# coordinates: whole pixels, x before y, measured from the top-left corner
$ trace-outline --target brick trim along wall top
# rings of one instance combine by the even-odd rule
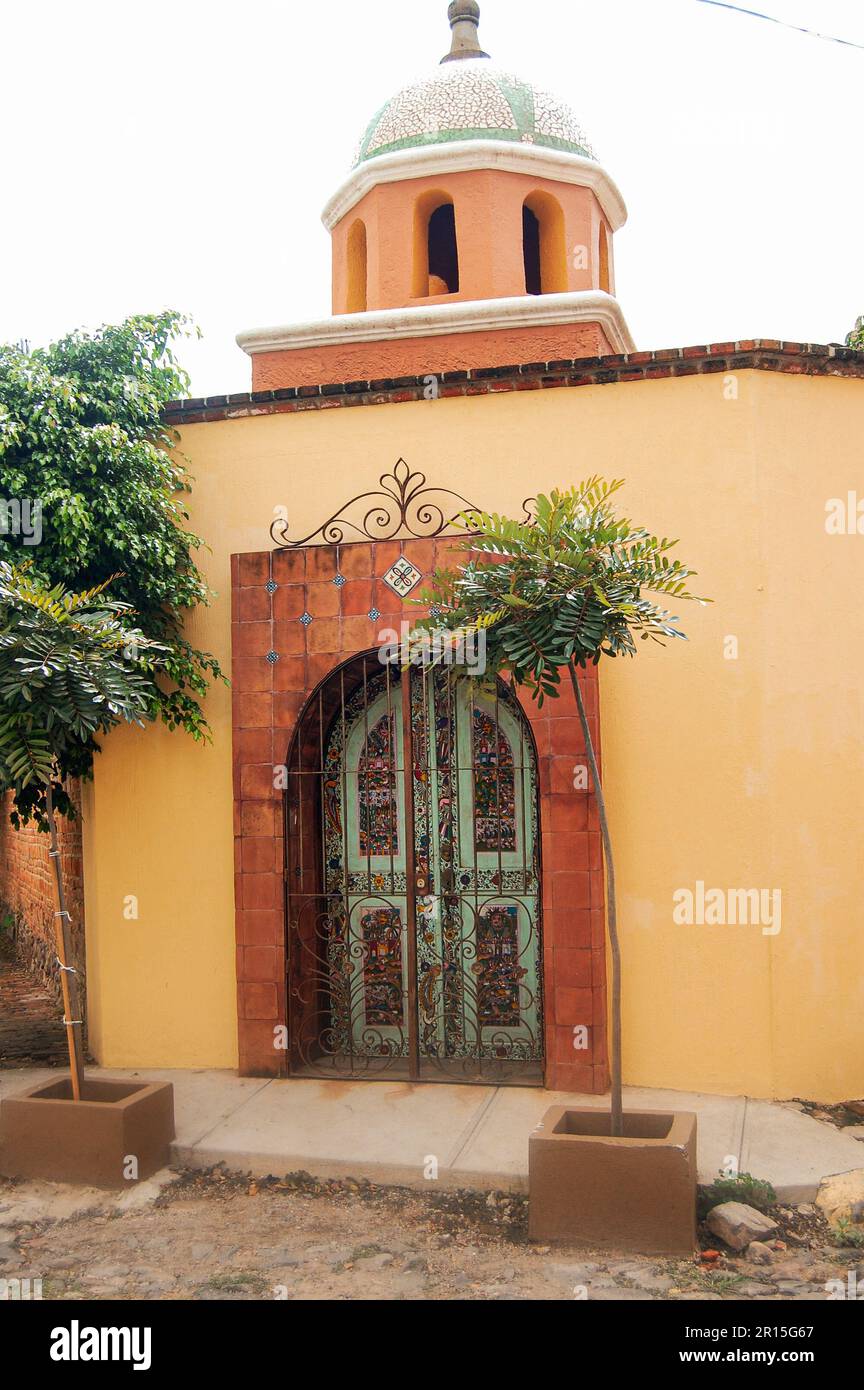
[[[441,397],[488,394],[511,391],[624,383],[747,370],[757,370],[799,375],[864,378],[864,352],[837,345],[816,345],[758,339],[738,342],[611,355],[597,358],[568,359],[443,373],[437,378]],[[414,401],[428,398],[430,376],[409,376],[395,379],[327,384],[197,398],[170,403],[165,412],[165,422],[177,426],[266,414]]]

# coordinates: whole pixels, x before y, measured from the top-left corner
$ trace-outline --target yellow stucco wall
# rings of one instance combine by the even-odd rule
[[[211,543],[201,562],[220,598],[190,624],[190,637],[230,665],[229,556],[267,548],[274,507],[287,507],[293,535],[302,536],[402,457],[436,484],[453,487],[488,508],[515,511],[527,495],[598,472],[627,479],[623,507],[661,533],[681,537],[681,557],[700,570],[699,587],[715,604],[683,611],[690,643],[644,650],[633,664],[607,664],[601,679],[605,771],[618,859],[625,973],[625,1080],[631,1084],[837,1100],[864,1092],[864,937],[861,840],[864,619],[860,599],[864,537],[826,535],[825,503],[856,486],[855,447],[864,426],[864,384],[748,371],[737,376],[738,400],[729,400],[724,377],[711,376],[279,415],[189,426],[182,437],[196,479],[192,523]],[[87,936],[93,1044],[101,1062],[114,1066],[232,1066],[236,1063],[230,693],[220,688],[207,702],[215,740],[207,749],[159,729],[112,734],[98,763],[86,821]],[[702,880],[708,887],[781,889],[782,930],[770,937],[757,926],[678,926],[673,921],[673,892]],[[138,897],[138,921],[123,919],[128,895]],[[723,658],[728,635],[738,639],[738,660]]]

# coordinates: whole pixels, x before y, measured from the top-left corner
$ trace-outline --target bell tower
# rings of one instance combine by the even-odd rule
[[[480,7],[475,0],[453,0],[448,9],[452,46],[429,76],[400,89],[373,117],[361,138],[353,168],[325,207],[323,221],[332,238],[332,318],[321,323],[243,333],[237,340],[252,357],[254,389],[368,379],[629,351],[634,346],[615,295],[613,237],[627,217],[621,194],[594,154],[570,107],[553,95],[494,65],[479,40]]]

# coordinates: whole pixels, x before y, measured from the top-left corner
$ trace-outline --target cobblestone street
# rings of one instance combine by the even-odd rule
[[[71,1190],[0,1182],[0,1278],[42,1278],[44,1298],[67,1300],[327,1300],[716,1300],[819,1301],[864,1293],[863,1252],[836,1248],[814,1207],[776,1209],[783,1237],[761,1263],[732,1255],[690,1260],[634,1257],[531,1246],[525,1237],[526,1200],[508,1195],[447,1192],[423,1194],[356,1183],[317,1183],[302,1176],[258,1183],[216,1174],[183,1174],[160,1190],[153,1182],[121,1198],[94,1195],[92,1209],[58,1220]]]

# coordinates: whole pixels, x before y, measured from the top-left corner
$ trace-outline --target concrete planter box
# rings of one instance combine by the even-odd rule
[[[38,1085],[0,1102],[0,1174],[7,1177],[36,1178],[110,1188],[128,1187],[166,1166],[174,1130],[173,1085],[116,1080],[84,1080],[81,1102],[73,1101],[69,1077]],[[137,1179],[127,1178],[129,1158],[137,1159]]]
[[[532,1239],[651,1254],[692,1254],[696,1245],[697,1127],[696,1114],[653,1111],[631,1111],[624,1114],[624,1137],[610,1137],[611,1119],[608,1110],[551,1107],[529,1139],[529,1234]]]

